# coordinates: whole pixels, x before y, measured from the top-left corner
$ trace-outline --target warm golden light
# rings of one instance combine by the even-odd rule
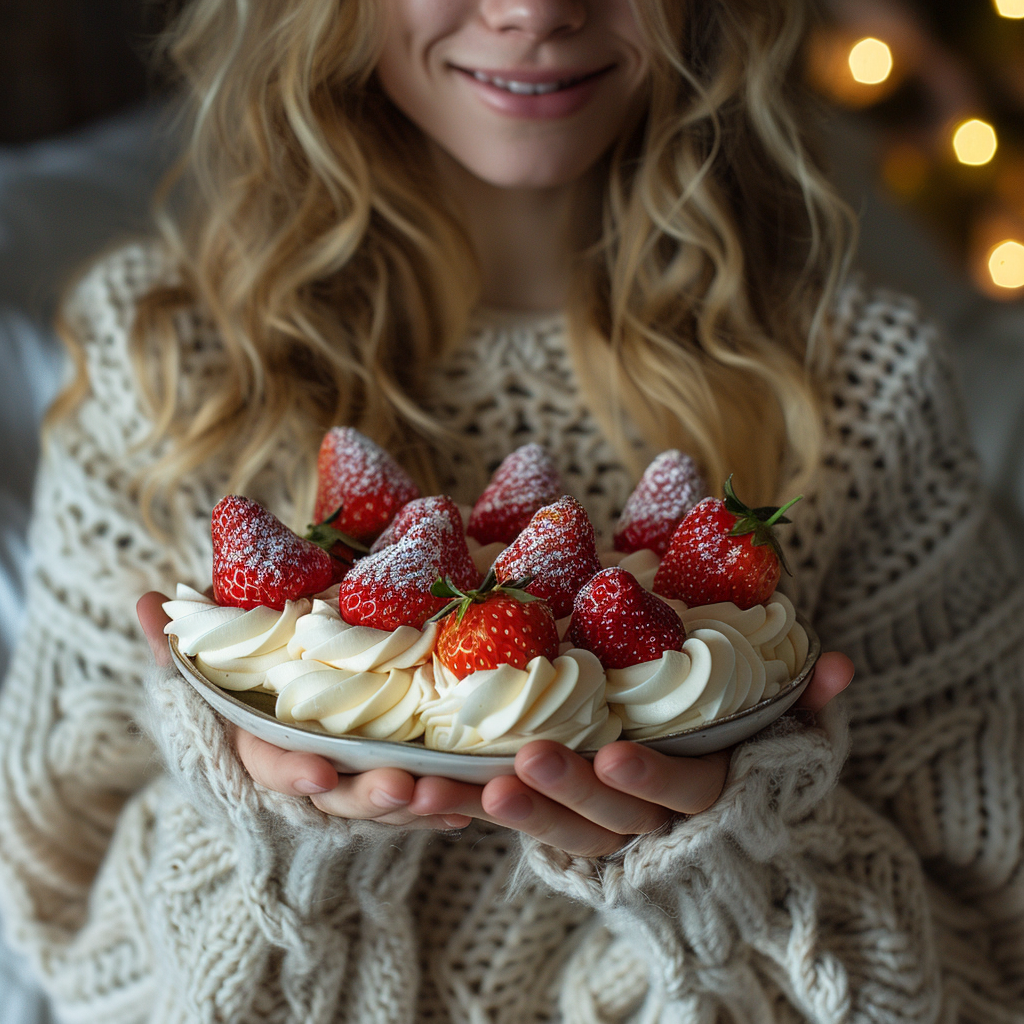
[[[1008,240],[995,247],[992,252],[989,261],[989,270],[994,284],[1001,288],[1008,289],[1017,289],[1024,288],[1024,244],[1013,240]]]
[[[894,146],[885,156],[882,163],[882,175],[887,186],[897,195],[907,199],[914,197],[926,186],[931,167],[927,154],[919,147],[911,143],[901,143]]]
[[[986,122],[979,119],[971,119],[961,124],[954,133],[953,146],[957,157],[961,163],[971,166],[981,166],[990,162],[994,157],[998,148],[998,139],[994,128]]]
[[[891,48],[879,39],[868,37],[857,42],[852,48],[849,55],[849,66],[855,80],[860,83],[870,85],[877,85],[886,81],[892,72],[894,64]]]
[[[995,6],[997,11],[1001,16],[1012,19],[1024,19],[1024,0],[994,0]]]

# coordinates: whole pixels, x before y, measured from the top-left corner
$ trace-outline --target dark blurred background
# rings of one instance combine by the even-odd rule
[[[62,133],[130,106],[159,86],[159,79],[147,69],[150,44],[167,17],[169,3],[158,0],[4,0],[0,5],[0,144],[25,143]]]

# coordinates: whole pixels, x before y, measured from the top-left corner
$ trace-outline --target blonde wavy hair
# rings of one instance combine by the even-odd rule
[[[429,414],[422,389],[429,366],[459,344],[479,294],[479,274],[469,240],[455,218],[436,201],[423,137],[386,98],[373,76],[383,32],[380,0],[276,0],[264,3],[190,0],[165,37],[163,49],[180,75],[188,105],[189,136],[170,190],[187,201],[165,205],[160,229],[180,271],[180,284],[151,291],[139,305],[132,346],[139,376],[152,408],[155,439],[171,442],[147,479],[146,501],[210,458],[230,456],[230,490],[242,491],[284,439],[309,456],[299,473],[308,481],[322,431],[337,423],[353,424],[398,455],[429,492],[436,488],[445,433]],[[568,314],[570,349],[588,405],[630,469],[638,474],[637,432],[651,452],[677,446],[696,456],[714,485],[734,471],[746,500],[765,504],[812,475],[821,456],[822,431],[815,382],[828,362],[829,316],[852,243],[853,221],[809,153],[799,59],[810,10],[805,0],[634,0],[653,59],[646,116],[607,156],[601,239],[580,255]],[[198,307],[223,340],[224,366],[217,384],[186,408],[177,322],[186,307]]]

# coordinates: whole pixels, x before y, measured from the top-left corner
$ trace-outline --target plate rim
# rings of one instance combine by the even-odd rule
[[[315,736],[325,740],[338,742],[341,748],[364,747],[368,744],[400,747],[420,754],[465,757],[483,768],[504,766],[514,761],[514,755],[477,754],[470,751],[445,751],[433,749],[414,741],[375,740],[371,738],[331,733],[319,726],[285,722],[240,700],[233,691],[220,687],[205,677],[188,656],[180,652],[177,635],[169,633],[167,637],[169,651],[175,665],[206,701],[203,689],[212,689],[219,699],[225,700],[247,715],[253,715],[289,732],[302,736]],[[803,689],[821,654],[821,643],[816,631],[804,615],[797,610],[795,620],[803,627],[808,637],[808,654],[804,664],[793,680],[772,697],[765,699],[750,707],[710,723],[647,739],[629,741],[653,748],[679,739],[692,738],[703,732],[752,716],[791,696],[795,690]],[[597,749],[575,751],[591,759]]]

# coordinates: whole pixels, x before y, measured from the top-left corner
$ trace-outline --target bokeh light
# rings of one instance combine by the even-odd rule
[[[987,164],[994,158],[998,148],[998,139],[994,128],[985,121],[978,119],[971,119],[959,125],[953,136],[953,146],[958,160],[965,165],[980,166]]]
[[[1001,16],[1012,19],[1024,19],[1024,0],[994,0],[995,6],[997,11]]]
[[[877,85],[886,81],[892,72],[894,64],[891,48],[884,42],[872,36],[858,41],[852,48],[849,55],[849,67],[854,78],[857,82],[868,85]]]
[[[1012,290],[1024,288],[1024,244],[1014,240],[1008,240],[999,244],[992,250],[989,260],[988,267],[993,283],[1000,288]]]

